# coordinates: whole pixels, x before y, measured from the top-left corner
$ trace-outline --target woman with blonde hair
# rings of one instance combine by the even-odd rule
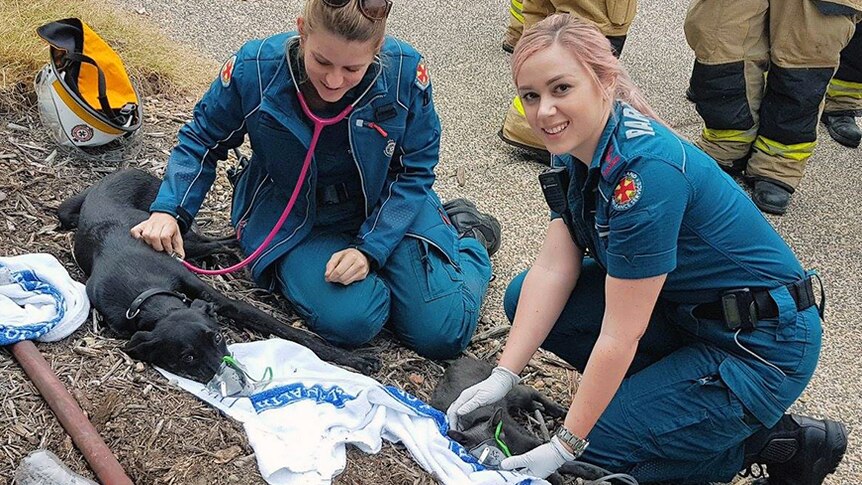
[[[182,232],[188,229],[214,179],[216,164],[248,137],[254,154],[235,179],[231,223],[246,254],[266,246],[251,265],[251,275],[260,286],[283,293],[312,330],[334,343],[352,348],[370,341],[387,323],[400,340],[419,354],[433,358],[455,357],[471,340],[491,273],[489,254],[499,247],[500,227],[494,218],[478,212],[474,205],[460,198],[443,206],[432,187],[439,155],[440,125],[434,106],[429,71],[423,57],[407,43],[385,35],[386,21],[392,7],[391,0],[306,0],[296,31],[248,42],[223,65],[219,76],[195,108],[194,117],[180,131],[149,219],[130,230],[157,250],[182,254]],[[279,231],[272,230],[289,201],[296,202]]]
[[[784,414],[808,383],[817,364],[821,341],[821,307],[816,306],[811,272],[805,272],[790,249],[737,184],[717,167],[716,162],[661,122],[612,52],[611,45],[594,26],[576,16],[554,15],[527,31],[515,49],[511,71],[530,125],[554,155],[555,172],[543,176],[545,188],[569,186],[556,199],[545,240],[533,266],[510,283],[503,303],[513,326],[499,363],[489,378],[464,391],[448,410],[450,425],[457,427],[459,416],[504,397],[539,346],[556,353],[583,374],[562,427],[549,442],[501,464],[542,478],[576,457],[613,471],[629,473],[641,482],[694,483],[730,481],[740,470],[767,471],[770,484],[819,484],[839,464],[846,447],[846,430],[842,423]]]

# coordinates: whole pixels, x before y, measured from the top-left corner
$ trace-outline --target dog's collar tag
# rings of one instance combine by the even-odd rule
[[[508,447],[503,440],[502,420],[498,422],[495,429],[494,436],[481,442],[470,450],[469,453],[478,459],[479,463],[490,469],[499,469],[502,460],[512,455]]]
[[[491,438],[480,443],[468,451],[472,456],[476,457],[480,464],[490,469],[499,469],[501,463],[507,456],[502,449],[499,448],[494,438]]]
[[[125,315],[126,319],[131,320],[135,318],[140,312],[140,307],[146,299],[157,294],[169,294],[175,296],[180,299],[185,303],[187,303],[191,300],[185,295],[176,291],[154,288],[152,288],[143,292],[135,298],[127,310]]]

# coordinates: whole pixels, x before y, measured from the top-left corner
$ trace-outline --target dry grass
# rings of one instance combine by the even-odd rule
[[[198,93],[213,79],[218,66],[205,58],[167,38],[148,20],[132,12],[122,12],[100,0],[68,0],[59,2],[50,0],[0,0],[0,60],[0,112],[8,112],[35,102],[35,95],[32,88],[32,79],[39,68],[48,62],[47,44],[34,33],[37,27],[49,22],[71,17],[78,17],[88,24],[116,50],[125,62],[127,69],[136,82],[142,96],[159,93]]]

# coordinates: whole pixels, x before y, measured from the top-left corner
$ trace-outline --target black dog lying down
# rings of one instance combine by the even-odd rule
[[[222,358],[228,353],[216,319],[216,315],[228,318],[238,327],[294,341],[314,351],[321,359],[356,369],[367,374],[379,369],[379,360],[374,355],[351,352],[329,344],[313,334],[292,327],[245,303],[226,297],[205,283],[169,255],[156,251],[130,235],[130,229],[149,217],[148,208],[156,196],[160,183],[158,179],[142,171],[131,169],[113,173],[83,192],[64,201],[57,211],[63,228],[77,228],[74,252],[77,262],[88,276],[86,291],[92,303],[114,331],[131,338],[124,350],[133,358],[149,362],[177,374],[205,383],[217,372]],[[223,241],[205,238],[188,231],[184,238],[186,257],[190,259],[227,251]]]

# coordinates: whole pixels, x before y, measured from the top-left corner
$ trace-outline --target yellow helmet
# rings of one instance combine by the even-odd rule
[[[35,85],[42,122],[60,145],[71,147],[90,147],[103,145],[122,137],[131,135],[141,127],[142,110],[136,90],[132,84],[120,58],[112,48],[86,24],[76,17],[49,23],[38,28],[36,33],[50,45],[51,61],[36,74]]]

